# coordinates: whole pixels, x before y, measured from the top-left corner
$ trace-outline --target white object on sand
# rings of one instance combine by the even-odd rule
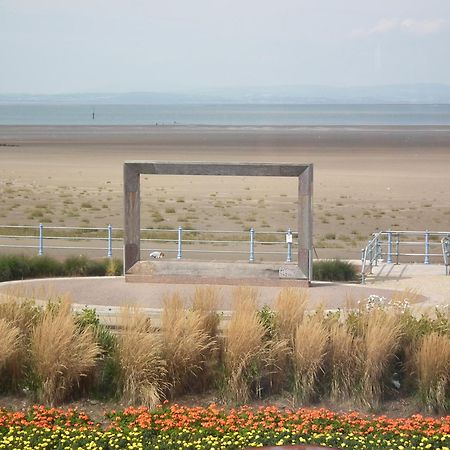
[[[149,254],[150,259],[160,259],[164,257],[164,253],[160,251],[154,251]]]

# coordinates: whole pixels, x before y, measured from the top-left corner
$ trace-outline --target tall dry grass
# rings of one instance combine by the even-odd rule
[[[163,354],[167,364],[167,373],[170,386],[169,393],[173,395],[178,392],[188,390],[198,383],[205,365],[204,364],[215,347],[215,339],[209,334],[209,330],[205,329],[206,315],[194,310],[186,310],[179,294],[176,293],[164,299],[164,305],[161,318],[163,349]]]
[[[264,370],[268,363],[268,343],[264,340],[266,330],[258,313],[257,304],[258,293],[255,289],[240,287],[233,291],[233,314],[228,325],[225,335],[224,364],[225,372],[225,381],[224,392],[226,397],[235,403],[244,403],[249,400],[253,389],[257,395],[260,391],[260,383]]]
[[[26,369],[29,362],[29,354],[28,349],[31,332],[41,313],[41,309],[36,306],[34,300],[23,298],[21,293],[17,291],[10,291],[7,295],[3,295],[0,304],[0,319],[4,319],[18,329],[21,335],[20,344],[15,350],[13,358],[9,358],[5,361],[3,369],[3,385],[10,389],[15,390],[25,376]]]
[[[8,361],[15,353],[19,351],[21,342],[21,334],[20,329],[4,319],[0,317],[0,371],[2,370]]]
[[[160,401],[166,388],[166,377],[167,371],[165,362],[163,358],[163,348],[161,336],[156,330],[152,329],[149,318],[138,308],[129,306],[122,309],[119,315],[118,321],[120,328],[117,338],[116,359],[118,364],[119,380],[119,392],[124,402],[130,404],[141,404],[151,407],[156,406]]]
[[[419,394],[420,399],[423,405],[430,410],[438,412],[444,412],[450,410],[450,337],[445,335],[440,335],[436,332],[432,332],[422,338],[415,356]]]
[[[266,323],[267,319],[258,310],[257,305],[258,291],[252,288],[240,287],[233,291],[233,314],[226,330],[225,335],[224,367],[225,371],[224,388],[224,395],[230,400],[237,403],[245,403],[253,395],[260,397],[273,389],[273,382],[277,372],[281,370],[277,362],[282,359],[280,354],[288,352],[288,348],[284,340],[272,337]]]
[[[286,388],[289,388],[292,383],[293,373],[293,353],[296,329],[303,321],[308,301],[308,290],[289,287],[280,290],[274,301],[273,324],[273,342],[270,352],[273,363],[270,369],[270,380],[271,390],[275,392],[279,392]]]
[[[374,309],[366,314],[365,319],[365,330],[362,355],[363,361],[363,371],[361,387],[361,400],[371,408],[378,407],[382,399],[384,382],[388,374],[388,369],[395,358],[396,352],[399,348],[402,336],[402,326],[398,318],[397,314],[391,313],[378,309]]]
[[[200,390],[205,391],[216,385],[220,375],[219,361],[223,353],[223,336],[219,333],[220,317],[218,310],[219,306],[222,300],[222,292],[217,286],[200,286],[195,289],[192,299],[192,309],[200,315],[202,329],[206,332],[210,339],[211,343],[211,348],[206,349],[201,368],[201,376],[197,378],[197,382],[195,388]]]
[[[275,326],[278,334],[281,338],[285,339],[293,346],[295,335],[297,328],[303,321],[309,298],[308,291],[304,289],[288,287],[280,290],[275,300],[274,306],[275,314]]]
[[[362,366],[364,361],[362,359],[362,345],[363,341],[361,337],[354,336],[350,331],[345,323],[335,322],[331,324],[329,334],[329,347],[327,361],[327,368],[329,373],[330,383],[330,398],[334,401],[346,401],[354,396],[358,381],[361,377]]]
[[[221,293],[220,289],[214,286],[202,286],[200,287],[196,287],[192,299],[192,307],[193,311],[198,312],[202,319],[202,328],[207,332],[210,337],[215,338],[218,333],[218,328],[220,321],[220,317],[218,314],[218,307],[221,300]]]
[[[293,356],[294,378],[294,397],[295,401],[300,403],[312,401],[317,393],[317,382],[323,371],[324,364],[327,351],[328,335],[328,331],[324,323],[322,313],[317,313],[306,319],[296,327],[294,338]]]
[[[80,329],[76,324],[69,303],[65,302],[58,306],[45,311],[32,331],[30,341],[30,346],[33,370],[38,385],[37,390],[38,400],[46,403],[53,404],[59,402],[68,396],[76,384],[94,368],[100,349],[90,328]]]

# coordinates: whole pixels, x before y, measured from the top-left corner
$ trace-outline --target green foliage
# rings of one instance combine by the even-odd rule
[[[276,317],[275,313],[268,305],[264,305],[262,309],[258,311],[258,315],[259,319],[263,326],[265,330],[265,336],[267,339],[271,339],[274,337],[275,329],[275,317]]]
[[[97,361],[97,367],[91,383],[86,382],[84,388],[96,397],[103,398],[109,398],[113,397],[116,391],[117,382],[119,375],[119,369],[118,364],[114,356],[114,352],[117,344],[117,338],[109,328],[100,322],[99,316],[94,308],[85,307],[82,311],[75,313],[75,322],[79,327],[83,328],[91,327],[96,341],[101,349],[101,355]]]
[[[78,256],[74,257],[71,257],[65,260],[64,265],[64,271],[66,275],[71,276],[105,276],[107,266],[104,261],[91,260],[84,256]]]
[[[53,258],[46,256],[36,256],[29,259],[29,268],[30,266],[29,278],[52,277],[56,277],[65,275],[63,267],[60,262]]]
[[[33,278],[68,276],[94,276],[117,275],[122,275],[123,269],[122,261],[116,259],[91,260],[84,256],[69,257],[63,262],[51,257],[45,256],[39,256],[29,257],[22,255],[0,255],[0,282],[14,280]]]
[[[20,255],[7,255],[0,258],[0,281],[6,281],[12,279],[23,279],[28,277],[30,273],[30,267],[25,257]]]
[[[357,272],[356,267],[352,264],[348,262],[337,259],[327,260],[315,261],[313,265],[313,279],[321,281],[355,281],[357,278]]]

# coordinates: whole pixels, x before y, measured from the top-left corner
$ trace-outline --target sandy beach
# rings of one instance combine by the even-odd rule
[[[335,256],[357,259],[370,233],[380,229],[430,230],[441,231],[450,230],[449,176],[450,162],[450,127],[188,127],[180,126],[74,127],[0,126],[0,224],[36,224],[40,222],[51,225],[104,226],[109,223],[117,227],[122,227],[122,164],[126,160],[290,162],[297,163],[314,163],[314,234],[315,246],[319,257]],[[296,193],[296,180],[290,179],[145,176],[142,182],[142,227],[174,228],[179,225],[210,230],[241,230],[253,227],[258,231],[283,231],[297,228]]]

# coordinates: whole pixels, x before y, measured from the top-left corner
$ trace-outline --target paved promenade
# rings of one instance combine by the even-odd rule
[[[158,315],[165,297],[176,292],[181,294],[189,306],[191,297],[196,287],[194,284],[126,283],[124,277],[96,277],[92,278],[66,278],[31,280],[10,282],[0,284],[0,295],[12,295],[22,297],[30,297],[40,300],[68,296],[78,309],[87,306],[95,308],[103,315],[115,315],[121,306],[130,304],[142,306],[152,315]],[[381,264],[373,269],[374,275],[368,279],[366,285],[314,282],[308,290],[311,310],[321,305],[328,310],[354,305],[360,300],[375,294],[389,299],[393,292],[412,289],[420,295],[420,302],[416,305],[418,309],[450,304],[450,276],[445,276],[443,266],[436,265],[404,264],[400,266]],[[281,287],[256,286],[259,296],[260,305],[271,305]],[[222,300],[218,308],[226,313],[230,310],[234,286],[219,286]]]
[[[96,307],[118,307],[128,304],[135,304],[147,308],[160,308],[165,296],[178,292],[182,294],[188,302],[197,285],[189,284],[174,284],[170,285],[141,283],[126,283],[123,277],[96,277],[94,278],[70,278],[31,280],[4,283],[0,285],[0,294],[10,293],[24,297],[31,297],[44,300],[50,297],[68,295],[74,303]],[[310,303],[312,308],[322,305],[327,308],[339,308],[365,298],[369,295],[374,294],[389,298],[392,293],[392,289],[381,289],[372,285],[365,286],[350,284],[339,284],[315,282],[309,289]],[[280,287],[257,286],[260,305],[266,304],[271,305],[280,289]],[[230,310],[234,286],[219,286],[222,296],[221,310]]]

